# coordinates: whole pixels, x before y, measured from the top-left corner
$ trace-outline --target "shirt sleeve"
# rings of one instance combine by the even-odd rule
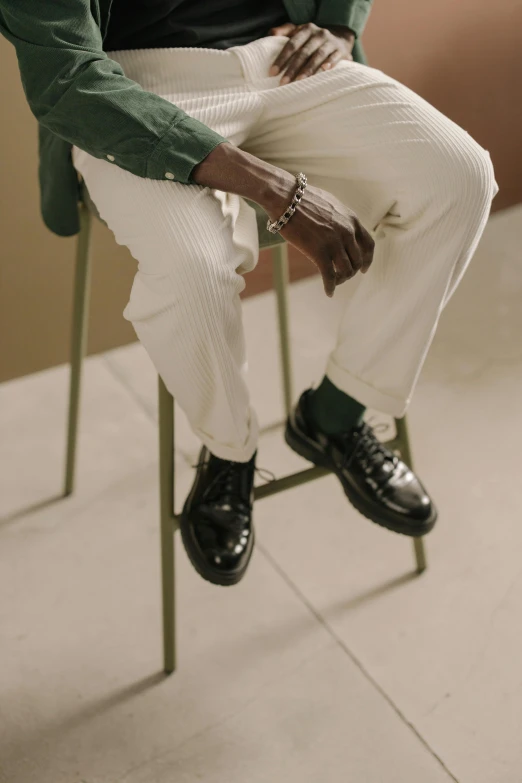
[[[337,25],[346,26],[354,32],[356,40],[362,35],[368,19],[372,5],[372,0],[319,0],[319,7],[314,21],[318,26]]]
[[[97,158],[108,158],[117,165],[139,176],[157,179],[175,179],[185,184],[193,184],[190,171],[219,144],[228,140],[165,99],[144,89],[136,82],[126,77],[120,65],[108,57],[103,50],[101,30],[91,11],[91,0],[0,0],[0,32],[15,46],[24,92],[31,110],[39,123],[64,140],[77,146]]]

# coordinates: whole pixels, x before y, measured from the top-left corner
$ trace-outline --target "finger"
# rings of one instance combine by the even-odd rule
[[[275,75],[284,69],[286,63],[295,51],[295,46],[293,43],[293,39],[297,34],[302,32],[303,28],[299,26],[295,25],[285,33],[290,39],[279,53],[272,65],[269,71],[269,75]],[[301,40],[306,40],[308,36],[305,33],[305,38]]]
[[[356,234],[359,245],[361,247],[362,257],[362,264],[361,271],[366,274],[373,261],[375,242],[373,238],[361,223],[356,226]]]
[[[341,247],[334,257],[334,265],[336,273],[336,285],[339,285],[351,278],[355,275],[356,271],[353,267],[349,255],[344,247]]]
[[[325,70],[331,69],[339,62],[343,59],[347,59],[346,54],[344,57],[339,50],[336,50],[322,63],[320,67]],[[349,59],[353,60],[353,58],[350,54]]]
[[[363,267],[364,255],[363,248],[360,246],[357,238],[355,229],[351,230],[347,230],[344,235],[344,244],[350,259],[351,264],[355,274]]]
[[[284,83],[295,80],[296,76],[307,68],[310,60],[319,48],[325,44],[324,35],[320,30],[317,34],[313,34],[294,54],[287,64],[285,74],[281,82]]]
[[[289,35],[289,40],[285,45],[273,63],[272,68],[276,67],[281,71],[285,70],[290,61],[311,36],[313,32],[308,25],[305,25],[300,27],[296,27]]]
[[[280,26],[274,27],[269,30],[269,33],[273,35],[286,36],[295,29],[297,25],[291,22],[287,22]]]
[[[297,74],[295,79],[298,80],[310,76],[318,72],[323,62],[332,55],[335,50],[336,44],[330,41],[320,46],[308,60]]]
[[[329,297],[332,297],[334,293],[336,285],[336,271],[332,259],[330,258],[323,261],[320,266],[320,270],[322,277],[325,294]]]

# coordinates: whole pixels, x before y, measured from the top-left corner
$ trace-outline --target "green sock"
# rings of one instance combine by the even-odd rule
[[[357,401],[339,389],[325,376],[318,388],[313,391],[309,397],[309,411],[315,425],[325,434],[330,435],[348,430],[361,423],[366,408]]]

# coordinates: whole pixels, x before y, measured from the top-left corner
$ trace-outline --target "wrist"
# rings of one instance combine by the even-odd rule
[[[281,169],[270,180],[264,183],[264,189],[261,198],[258,202],[267,213],[271,220],[273,222],[279,219],[289,206],[296,191],[297,185],[295,175]]]
[[[347,41],[352,42],[355,40],[356,36],[355,32],[349,28],[343,25],[328,25],[324,27],[335,35],[342,38]]]
[[[201,162],[193,169],[192,176],[194,183],[237,194],[260,205],[272,218],[272,213],[280,209],[276,219],[283,213],[290,202],[295,191],[296,183],[293,175],[246,152],[230,143],[224,143],[219,145]]]

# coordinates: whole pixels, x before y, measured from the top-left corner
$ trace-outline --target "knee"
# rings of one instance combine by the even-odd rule
[[[192,331],[196,332],[203,328],[205,319],[211,319],[217,328],[230,317],[230,308],[245,286],[245,278],[224,264],[213,264],[194,256],[192,264],[185,264],[182,269],[174,267],[152,274],[146,274],[138,270],[135,276],[128,303],[123,313],[124,318],[135,325],[142,322],[156,323],[166,318],[172,324],[183,324]]]
[[[455,204],[461,203],[469,207],[470,203],[478,206],[490,203],[498,192],[499,188],[495,178],[495,172],[489,152],[482,147],[465,131],[459,128],[458,132],[453,134],[439,146],[439,151],[435,165],[440,166],[440,183]]]

